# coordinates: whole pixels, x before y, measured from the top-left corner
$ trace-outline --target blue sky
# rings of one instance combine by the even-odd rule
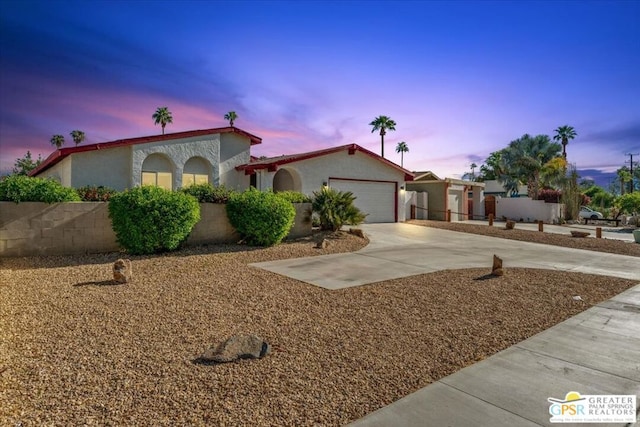
[[[224,113],[233,109],[240,115],[235,125],[264,139],[253,154],[269,156],[307,151],[355,142],[379,154],[380,138],[367,124],[378,115],[388,115],[397,122],[397,131],[386,134],[385,157],[400,163],[394,147],[404,140],[411,150],[403,158],[409,170],[432,170],[440,176],[457,176],[524,133],[552,135],[555,128],[569,123],[579,135],[568,145],[568,157],[586,177],[614,171],[629,159],[624,153],[640,153],[640,2],[523,2],[400,2],[272,2],[268,1],[202,2],[134,1],[124,2],[0,1],[0,170],[7,171],[27,150],[47,157],[52,151],[49,141],[52,134],[63,134],[71,146],[70,130],[84,130],[87,144],[161,133],[150,117],[158,106],[168,106],[175,122],[167,126],[167,132],[225,126]]]

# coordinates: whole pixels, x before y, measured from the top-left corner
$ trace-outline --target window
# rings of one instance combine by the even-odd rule
[[[209,181],[209,177],[205,174],[187,173],[183,173],[182,183],[182,187],[187,187],[196,184],[207,184]]]
[[[152,185],[160,187],[168,190],[172,190],[172,174],[169,172],[148,172],[142,171],[142,185]]]

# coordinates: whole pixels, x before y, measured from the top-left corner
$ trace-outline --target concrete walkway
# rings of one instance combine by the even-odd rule
[[[640,407],[640,285],[631,289],[537,335],[482,361],[465,368],[352,423],[352,427],[392,426],[549,426],[549,398],[564,399],[567,393],[635,395]],[[493,253],[503,257],[506,267],[527,267],[566,270],[622,277],[640,280],[640,262],[637,257],[598,253],[447,231],[405,224],[377,224],[363,226],[372,243],[359,252],[253,264],[259,267],[329,289],[336,289],[444,269],[479,267],[490,268]],[[628,424],[596,424],[624,426]]]
[[[252,264],[258,267],[308,283],[330,289],[338,289],[448,269],[483,267],[490,271],[493,253],[504,259],[504,267],[524,267],[579,272],[612,276],[640,280],[640,260],[635,257],[566,248],[443,230],[401,223],[369,224],[362,227],[370,238],[370,244],[358,252],[292,259]]]

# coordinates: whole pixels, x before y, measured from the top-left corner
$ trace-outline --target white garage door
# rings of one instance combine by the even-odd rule
[[[457,190],[449,189],[448,200],[448,207],[451,211],[451,221],[459,221],[464,220],[463,209],[463,192]]]
[[[330,179],[329,186],[340,191],[351,191],[357,199],[353,203],[364,213],[368,214],[364,222],[368,223],[395,222],[396,200],[396,184],[388,182],[368,181],[355,181],[339,179]]]

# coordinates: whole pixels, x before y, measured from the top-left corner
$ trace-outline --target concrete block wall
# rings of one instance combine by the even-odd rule
[[[100,202],[78,202],[50,204],[31,202],[24,202],[17,204],[10,202],[0,202],[0,257],[83,254],[119,251],[119,247],[108,216],[108,203]],[[201,204],[201,219],[194,228],[187,241],[188,246],[209,243],[233,243],[239,240],[239,236],[228,220],[224,205],[208,204]],[[311,204],[296,204],[296,218],[288,239],[311,235],[311,221],[308,213]]]

